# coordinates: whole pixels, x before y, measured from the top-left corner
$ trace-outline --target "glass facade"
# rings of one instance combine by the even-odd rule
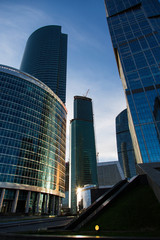
[[[79,96],[74,96],[74,118],[71,122],[71,147],[70,154],[71,152],[70,159],[70,206],[73,213],[77,212],[76,211],[76,207],[77,203],[76,192],[78,187],[82,187],[87,184],[91,184],[98,185],[97,174],[97,167],[96,154],[95,141],[94,130],[93,119],[92,102],[90,98],[83,97]]]
[[[129,129],[128,122],[127,109],[124,109],[116,118],[116,133],[117,145],[118,159],[121,166],[123,170],[124,174],[126,178],[130,178],[136,175],[136,171],[135,164],[136,161],[134,151],[131,137]]]
[[[65,155],[66,133],[66,108],[62,102],[46,85],[35,78],[18,70],[5,66],[0,65],[0,92],[1,90],[0,101],[0,188],[20,189],[19,199],[27,196],[27,193],[23,194],[21,190],[32,191],[30,199],[33,199],[38,193],[44,193],[64,197],[65,187]],[[36,201],[40,201],[44,196],[41,194]],[[6,197],[4,201],[8,201]]]
[[[129,120],[129,126],[137,162],[139,163],[160,162],[160,84],[160,69],[159,71],[160,63],[160,3],[156,0],[105,0],[107,19],[112,41],[118,67],[119,72],[122,82],[126,97]]]
[[[27,42],[25,50],[20,69],[22,71],[30,74],[42,81],[65,103],[66,97],[66,76],[67,54],[67,35],[62,33],[61,32],[61,26],[49,25],[51,26],[46,26],[39,29],[32,33]]]

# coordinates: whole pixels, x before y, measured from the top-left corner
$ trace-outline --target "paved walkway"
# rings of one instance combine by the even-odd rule
[[[63,226],[69,223],[73,218],[74,217],[44,217],[36,216],[32,217],[30,216],[26,217],[20,216],[22,217],[0,217],[0,232],[3,233],[16,233],[16,232],[20,233],[24,232],[33,231],[35,232],[39,230],[47,230],[48,227],[53,228],[51,227],[56,227]]]

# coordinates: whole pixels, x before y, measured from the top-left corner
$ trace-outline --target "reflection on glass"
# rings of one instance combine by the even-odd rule
[[[0,104],[1,111],[0,118],[0,154],[1,158],[0,165],[0,181],[16,183],[46,188],[49,189],[64,193],[65,171],[65,146],[66,124],[66,111],[64,106],[54,95],[46,91],[38,85],[31,82],[32,79],[29,81],[10,74],[0,72],[1,99]],[[33,196],[33,201],[37,201],[35,199]]]

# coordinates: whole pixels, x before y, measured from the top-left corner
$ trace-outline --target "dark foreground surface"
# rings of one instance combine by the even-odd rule
[[[46,216],[42,217],[28,216],[8,217],[4,217],[0,216],[0,240],[33,240],[62,239],[95,239],[100,238],[98,239],[119,240],[123,240],[121,239],[128,240],[160,240],[160,237],[123,237],[107,236],[107,233],[103,234],[105,235],[104,237],[102,232],[98,232],[96,233],[92,231],[90,232],[79,232],[67,231],[59,230],[64,228],[69,222],[73,220],[73,217],[60,217]],[[114,232],[111,234],[114,235]],[[97,236],[94,235],[97,234]],[[53,230],[56,229],[58,230]]]
[[[123,240],[121,239],[128,240],[159,240],[160,238],[136,237],[116,237],[98,236],[80,235],[42,235],[36,234],[38,235],[29,234],[23,235],[25,234],[0,234],[0,239],[3,240],[39,240],[56,239],[75,239],[75,238],[78,239],[98,239],[96,238],[100,239],[117,240]]]

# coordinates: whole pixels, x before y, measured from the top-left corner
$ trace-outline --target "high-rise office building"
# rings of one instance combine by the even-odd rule
[[[70,194],[69,198],[71,211],[76,214],[76,209],[77,201],[76,194],[77,188],[83,187],[84,185],[89,184],[98,185],[97,174],[97,168],[96,153],[95,140],[94,129],[93,118],[92,101],[90,98],[79,96],[74,96],[74,118],[71,122],[70,153],[70,190]]]
[[[66,133],[66,107],[57,95],[47,86],[42,82],[32,76],[10,67],[0,65],[0,90],[1,88],[0,103],[0,212],[27,213],[42,213],[57,214],[59,210],[59,205],[64,194],[65,190],[65,155]]]
[[[137,163],[145,163],[160,162],[160,68],[160,4],[158,0],[105,0],[106,11],[107,19],[112,41],[115,55],[119,72],[122,82],[126,98],[129,121],[129,126],[136,157]]]
[[[66,76],[67,54],[67,35],[62,33],[61,32],[61,26],[50,25],[41,28],[32,33],[27,42],[20,69],[22,71],[28,73],[37,78],[44,83],[65,103],[66,97]]]
[[[135,161],[136,163],[135,156],[132,141],[129,129],[128,122],[127,109],[124,109],[116,118],[116,131],[117,147],[118,159],[122,169],[126,178],[130,178],[136,175],[136,172]]]

